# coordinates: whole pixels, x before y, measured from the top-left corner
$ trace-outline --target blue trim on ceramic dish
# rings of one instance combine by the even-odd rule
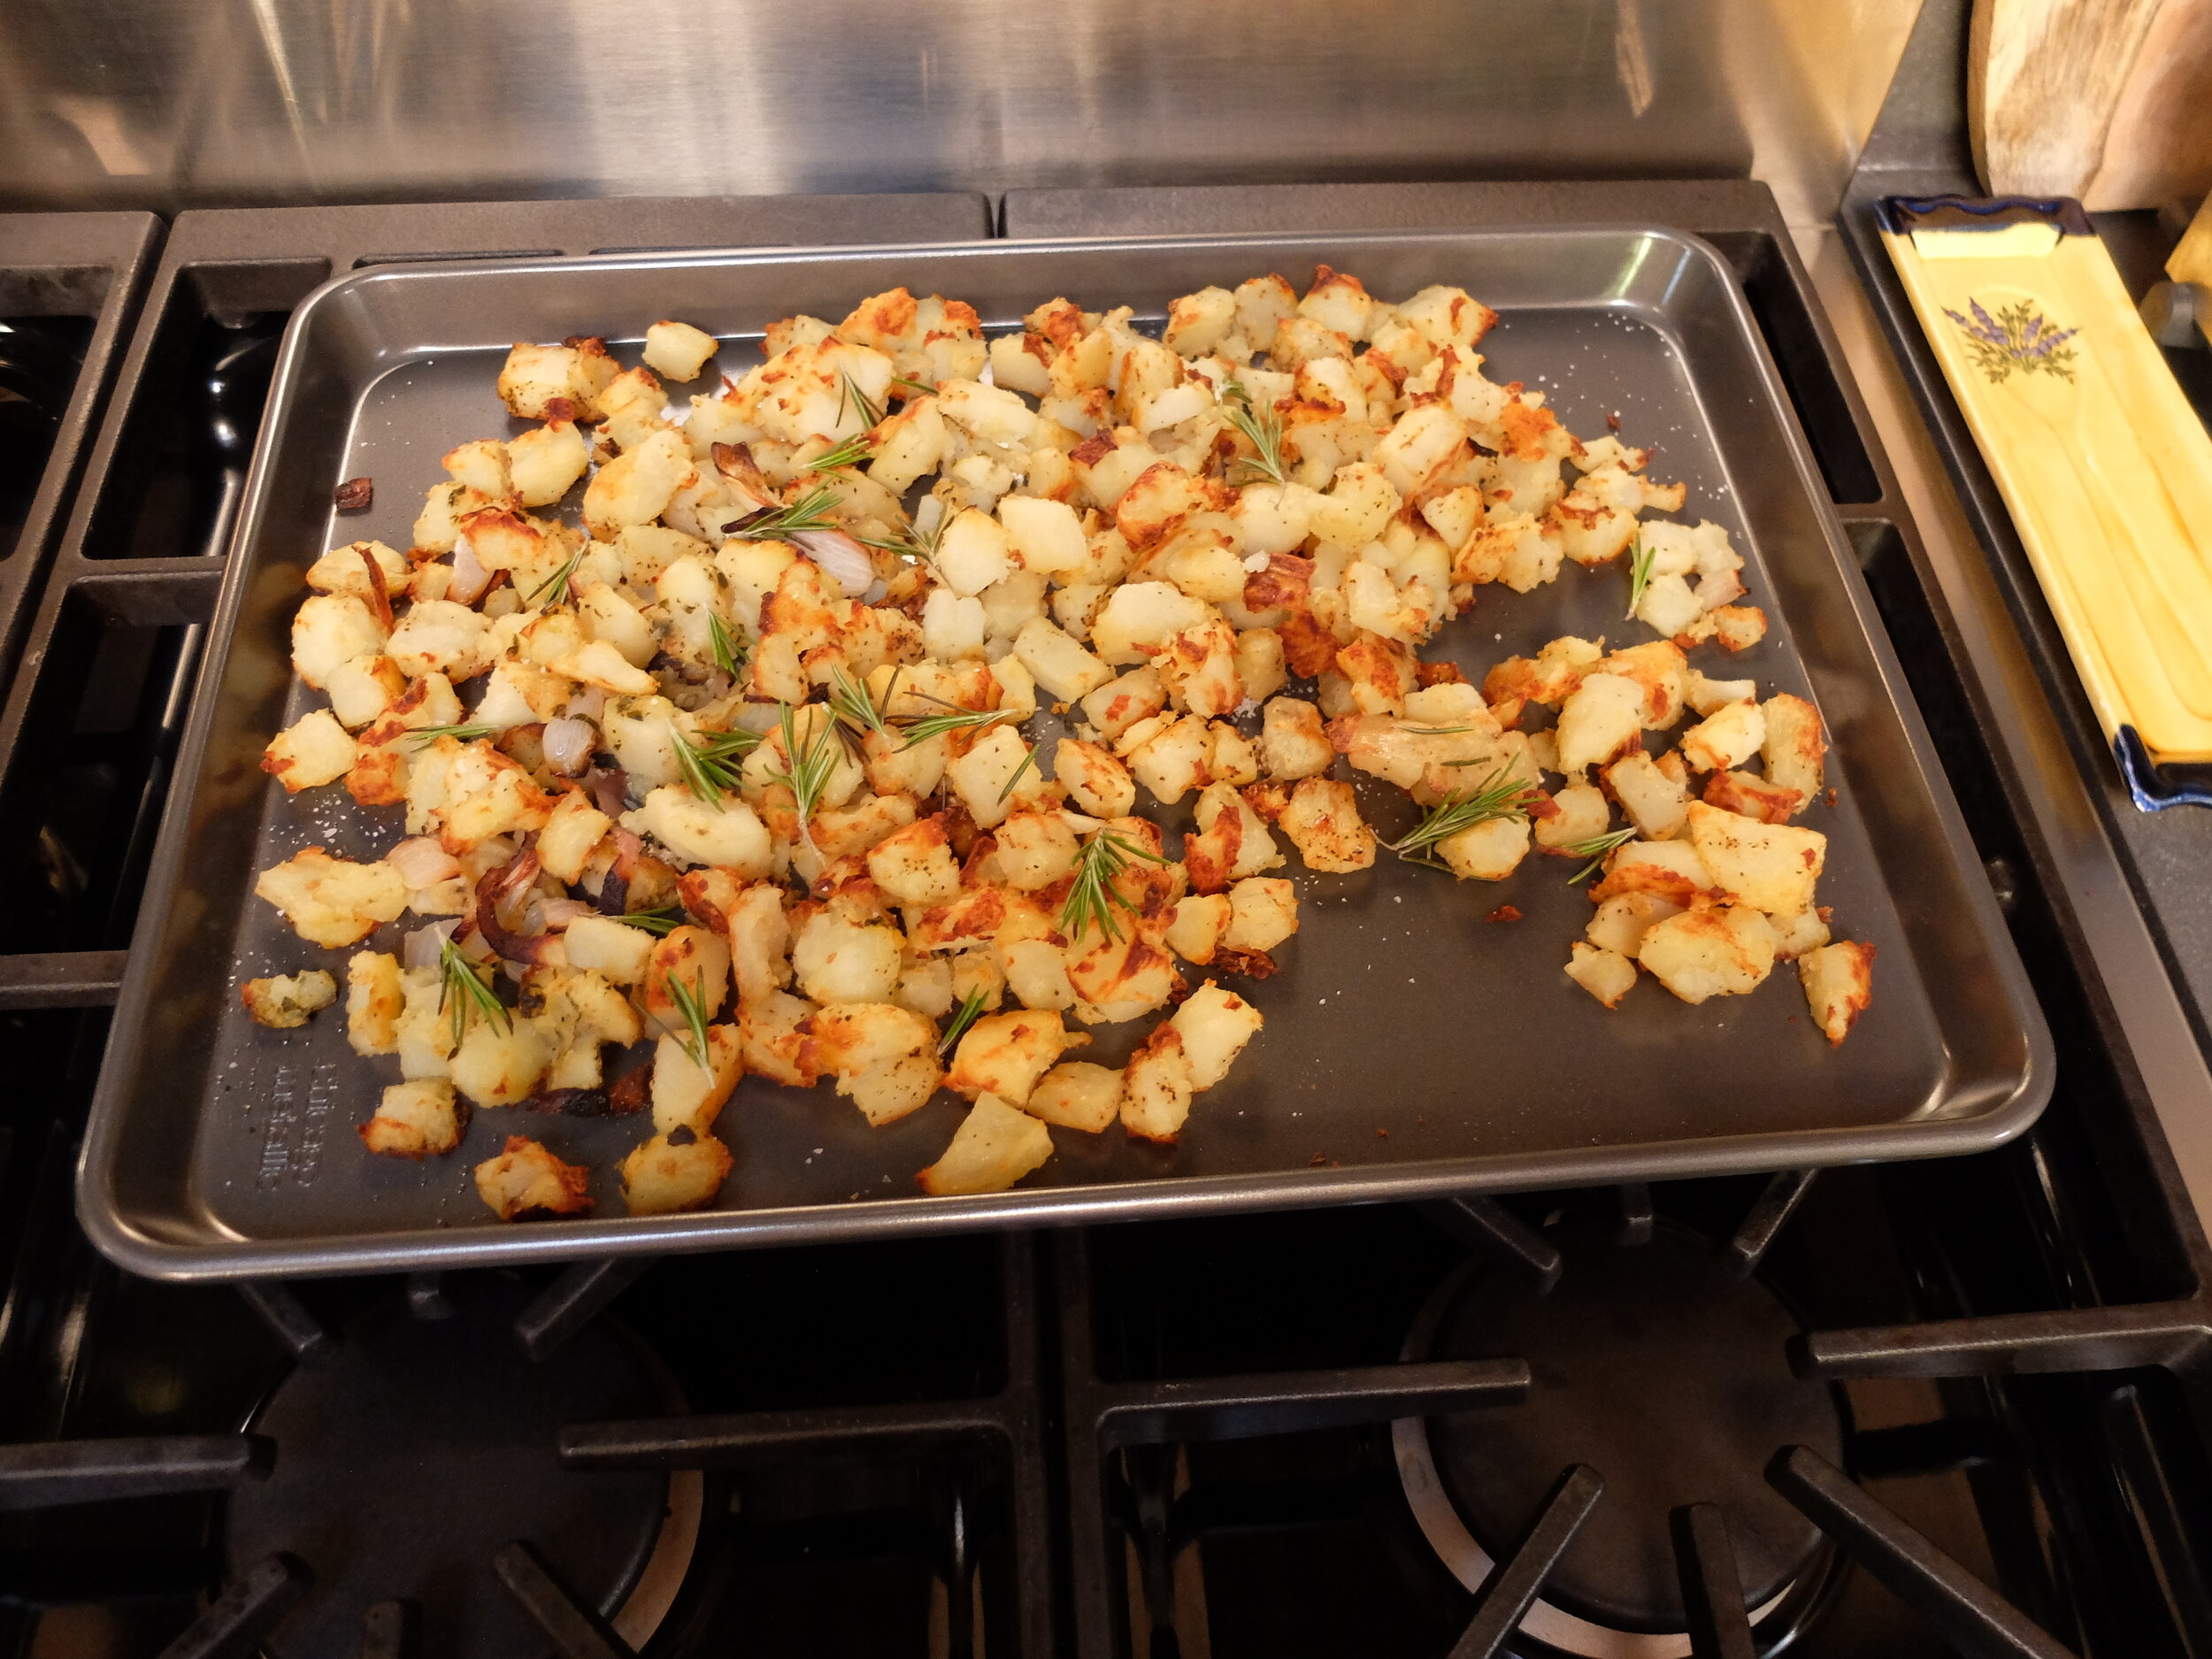
[[[2091,236],[2096,233],[2078,199],[2068,197],[2034,197],[2021,196],[1982,197],[1952,194],[1926,196],[1886,196],[1876,203],[1877,217],[1884,231],[1901,234],[1918,228],[1992,230],[2023,222],[2055,221],[2063,234]]]
[[[2190,777],[2176,777],[2152,761],[2139,734],[2131,726],[2122,725],[2113,744],[2116,761],[2135,805],[2143,811],[2155,811],[2179,805],[2212,806],[2212,780],[2207,780],[2208,768],[2190,767]]]

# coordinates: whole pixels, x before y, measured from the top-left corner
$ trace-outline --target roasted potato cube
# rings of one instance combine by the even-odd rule
[[[334,949],[355,944],[380,924],[396,920],[406,906],[408,890],[401,875],[385,863],[360,864],[332,857],[319,847],[307,847],[286,862],[262,872],[254,887],[256,895],[276,906],[303,940]]]
[[[572,920],[563,934],[566,955],[571,966],[596,972],[615,985],[634,985],[646,977],[656,938],[643,927],[628,925],[611,916],[585,916]]]
[[[282,732],[265,747],[261,763],[262,769],[278,779],[289,795],[335,781],[350,772],[357,757],[357,741],[329,710],[315,710]]]
[[[1646,933],[1658,922],[1680,913],[1684,906],[1650,891],[1634,890],[1617,894],[1602,901],[1586,929],[1586,938],[1596,948],[1633,959]]]
[[[1812,1015],[1832,1045],[1839,1045],[1870,1001],[1871,964],[1876,952],[1872,945],[1841,941],[1813,949],[1797,959],[1800,977]]]
[[[994,828],[1012,812],[1022,809],[1029,792],[1019,786],[1025,784],[1036,787],[1033,778],[1024,774],[1031,750],[1014,729],[1001,724],[987,730],[966,753],[946,767],[946,778],[979,827]]]
[[[611,541],[627,526],[648,524],[661,515],[695,469],[686,439],[679,431],[657,431],[599,469],[586,488],[583,503],[584,521],[596,540]]]
[[[1288,780],[1313,778],[1328,770],[1335,756],[1317,707],[1303,699],[1279,695],[1265,704],[1261,741],[1262,756],[1269,777]]]
[[[1131,1057],[1124,1071],[1124,1090],[1119,1110],[1122,1123],[1129,1135],[1161,1142],[1173,1142],[1187,1117],[1194,1091],[1190,1064],[1184,1054],[1181,1037],[1171,1020],[1160,1024]]]
[[[1044,1124],[987,1091],[980,1094],[939,1162],[918,1173],[917,1181],[931,1195],[979,1194],[1005,1190],[1045,1163],[1054,1151],[1051,1137]]]
[[[1055,779],[1067,788],[1071,800],[1084,812],[1104,819],[1126,816],[1134,810],[1136,785],[1128,769],[1099,745],[1071,738],[1062,738],[1056,747],[1053,764]]]
[[[955,595],[976,597],[1005,578],[1014,568],[1006,527],[982,511],[969,507],[954,515],[939,534],[933,564],[940,578]]]
[[[707,1020],[712,1020],[723,1007],[729,991],[731,955],[727,941],[705,928],[687,925],[676,927],[653,943],[637,996],[650,1032],[687,1033],[691,1027],[671,985],[680,984]]]
[[[1498,818],[1479,822],[1436,843],[1435,849],[1457,879],[1501,879],[1513,872],[1525,856],[1532,842],[1529,822],[1521,818]]]
[[[314,969],[296,974],[250,979],[242,989],[242,1002],[257,1024],[279,1030],[305,1026],[311,1013],[334,1002],[337,991],[334,977],[327,971]]]
[[[593,852],[612,826],[612,821],[594,805],[589,796],[579,789],[571,789],[557,803],[541,833],[537,848],[542,869],[558,879],[572,885],[580,880],[583,870]]]
[[[1637,741],[1642,729],[1647,693],[1637,681],[1619,675],[1593,672],[1586,676],[1562,705],[1557,726],[1560,768],[1569,775],[1607,764]]]
[[[1700,893],[1712,890],[1715,881],[1695,847],[1685,839],[1662,842],[1632,841],[1608,855],[1604,875],[1593,886],[1592,901],[1600,903],[1619,893],[1642,891],[1655,894],[1685,907]]]
[[[1739,903],[1778,916],[1794,915],[1811,907],[1816,881],[1824,865],[1826,838],[1821,833],[1785,825],[1770,825],[1694,801],[1689,806],[1689,838],[1719,891]]]
[[[1242,998],[1209,979],[1184,1002],[1169,1022],[1179,1034],[1194,1092],[1209,1089],[1225,1078],[1238,1055],[1263,1025],[1263,1016]]]
[[[940,815],[920,819],[891,833],[868,852],[866,863],[870,876],[888,898],[901,906],[927,906],[949,902],[959,892],[959,868],[952,855],[945,819]]]
[[[1210,355],[1232,330],[1236,319],[1236,298],[1227,289],[1210,286],[1172,302],[1162,334],[1162,342],[1184,358],[1197,358]]]
[[[543,507],[560,502],[588,470],[590,449],[580,429],[571,420],[554,420],[519,434],[507,442],[513,490],[524,507]]]
[[[930,1018],[888,1002],[875,1003],[846,1003],[824,1007],[809,1017],[801,1026],[801,1062],[806,1070],[846,1079],[875,1071],[892,1062],[914,1055],[935,1052],[939,1032]]]
[[[1556,811],[1533,823],[1535,842],[1549,850],[1561,851],[1586,844],[1609,833],[1612,810],[1601,790],[1590,784],[1574,784],[1556,791],[1550,798]]]
[[[587,1193],[589,1170],[565,1163],[541,1144],[521,1135],[509,1136],[502,1154],[476,1166],[473,1178],[480,1197],[503,1222],[539,1214],[563,1215],[583,1213],[592,1207]]]
[[[1732,703],[1757,701],[1755,681],[1748,679],[1730,680],[1710,679],[1695,668],[1688,670],[1686,686],[1686,702],[1702,718]]]
[[[1650,757],[1640,751],[1625,755],[1605,769],[1603,777],[1642,839],[1661,841],[1678,836],[1686,824],[1687,795],[1682,785],[1662,772]]]
[[[302,603],[291,626],[291,653],[294,667],[306,685],[319,691],[334,671],[355,657],[385,652],[388,630],[361,599],[344,594],[313,594]]]
[[[652,325],[647,329],[641,357],[646,365],[664,380],[683,382],[695,379],[707,358],[715,353],[719,343],[713,335],[687,323],[664,319]]]
[[[1115,742],[1131,727],[1159,714],[1169,706],[1165,683],[1156,670],[1148,664],[1126,672],[1084,697],[1080,704],[1085,716],[1107,741]]]
[[[1021,1110],[1045,1123],[1089,1133],[1100,1133],[1116,1119],[1121,1102],[1123,1079],[1121,1071],[1089,1063],[1070,1062],[1055,1066],[1037,1084]]]
[[[348,1041],[356,1053],[365,1056],[394,1053],[397,1047],[398,1024],[404,1009],[404,995],[397,958],[385,952],[357,952],[348,963]]]
[[[884,1061],[873,1068],[849,1078],[838,1079],[837,1093],[850,1098],[872,1127],[880,1127],[907,1116],[926,1103],[942,1083],[943,1069],[933,1045],[920,1051]]]
[[[634,1148],[618,1166],[627,1210],[636,1215],[675,1213],[708,1207],[718,1194],[734,1164],[727,1148],[713,1136],[681,1126],[667,1134],[658,1134]]]
[[[1185,837],[1182,853],[1193,890],[1202,893],[1219,891],[1230,883],[1280,866],[1286,862],[1264,823],[1236,788],[1225,782],[1207,785],[1194,810],[1198,833]]]
[[[419,680],[435,672],[454,681],[468,679],[489,667],[494,657],[490,620],[477,611],[449,601],[417,600],[381,648],[410,679]]]
[[[1066,1032],[1059,1011],[1025,1010],[979,1017],[961,1037],[945,1086],[971,1099],[989,1092],[1017,1106],[1026,1101],[1038,1080],[1066,1050],[1087,1042],[1087,1036]]]
[[[1039,891],[1062,879],[1073,871],[1079,849],[1075,832],[1060,812],[1049,811],[1013,814],[998,826],[993,833],[1007,884],[1020,891]]]
[[[1064,502],[1029,495],[1004,495],[996,508],[1012,557],[1023,568],[1058,575],[1083,569],[1089,552],[1082,526],[1073,508]]]
[[[706,1064],[703,1066],[691,1048],[695,1040],[687,1031],[664,1033],[657,1039],[653,1061],[650,1099],[655,1133],[666,1136],[682,1125],[704,1135],[711,1127],[744,1073],[741,1036],[736,1025],[709,1025]]]
[[[1349,782],[1310,775],[1298,782],[1278,822],[1309,868],[1326,872],[1343,872],[1371,867],[1375,862],[1379,838],[1360,816],[1355,792]]]
[[[1693,771],[1707,772],[1729,771],[1759,752],[1764,739],[1764,717],[1758,704],[1746,702],[1726,705],[1683,734],[1678,749]]]
[[[457,1100],[452,1083],[442,1079],[417,1079],[388,1086],[382,1091],[377,1109],[369,1120],[356,1126],[357,1132],[370,1153],[414,1158],[447,1154],[458,1147],[468,1115]]]
[[[333,712],[342,725],[354,731],[370,726],[403,697],[410,684],[396,663],[380,651],[351,658],[329,672],[323,689],[331,700]]]
[[[1024,624],[1013,640],[1012,652],[1041,688],[1056,699],[1072,702],[1103,685],[1115,677],[1109,667],[1061,629],[1041,617],[1034,617]]]
[[[816,1074],[803,1069],[799,1062],[803,1041],[799,1027],[815,1010],[814,1005],[803,998],[780,991],[772,991],[741,1004],[739,1024],[744,1064],[748,1071],[790,1087],[809,1087],[818,1080]]]
[[[1242,952],[1270,952],[1298,931],[1299,920],[1295,889],[1290,881],[1278,878],[1255,877],[1238,881],[1228,891],[1232,917],[1219,941],[1220,948]]]
[[[1187,961],[1202,966],[1211,962],[1223,934],[1229,927],[1233,915],[1232,900],[1227,894],[1187,895],[1178,902],[1172,920],[1164,936],[1166,944]]]
[[[1776,785],[1753,774],[1738,772],[1718,772],[1709,779],[1702,795],[1705,803],[1769,824],[1784,824],[1806,804],[1806,798],[1798,790]]]
[[[790,953],[800,991],[817,1003],[889,1003],[898,982],[904,944],[896,927],[852,921],[828,908],[808,916],[795,932]]]
[[[455,1086],[478,1107],[497,1107],[518,1104],[538,1090],[557,1054],[556,1034],[532,1019],[515,1017],[511,1010],[496,1019],[481,1015],[472,1016],[461,1040],[448,1059],[448,1069]]]
[[[1830,942],[1831,935],[1825,911],[1819,906],[1793,916],[1772,918],[1778,936],[1778,959],[1788,961],[1796,960]]]
[[[1130,773],[1163,804],[1172,804],[1199,783],[1212,749],[1212,734],[1205,719],[1194,714],[1171,719],[1163,718],[1160,725],[1125,751],[1122,757]],[[1125,741],[1140,736],[1138,727],[1124,733]]]
[[[1745,905],[1729,905],[1692,910],[1653,925],[1644,934],[1637,959],[1679,999],[1695,1005],[1716,995],[1746,995],[1765,980],[1776,960],[1777,936],[1765,915]]]
[[[1213,718],[1231,714],[1245,698],[1237,668],[1237,636],[1225,621],[1212,617],[1202,624],[1171,635],[1152,660],[1169,687],[1171,697],[1194,715]]]
[[[1217,618],[1212,606],[1186,595],[1170,582],[1155,580],[1128,581],[1115,588],[1093,618],[1090,632],[1093,649],[1105,664],[1115,665],[1147,661],[1159,653],[1174,635]],[[1094,711],[1094,721],[1104,725]]]
[[[1634,962],[1609,949],[1594,948],[1579,941],[1571,946],[1571,959],[1564,972],[1609,1010],[1616,1008],[1635,984],[1638,972]]]
[[[1776,787],[1798,791],[1801,804],[1809,803],[1824,788],[1824,757],[1828,746],[1818,711],[1811,703],[1789,694],[1779,694],[1761,705],[1765,722],[1762,747],[1766,780]]]
[[[679,866],[709,865],[731,870],[749,879],[766,879],[773,868],[773,846],[768,831],[747,802],[726,797],[718,805],[703,803],[680,784],[664,784],[649,791],[643,805],[623,815],[623,826],[656,841]]]
[[[513,346],[497,378],[496,391],[511,413],[525,419],[546,419],[554,403],[564,401],[578,412],[590,407],[597,387],[579,348],[518,343]]]

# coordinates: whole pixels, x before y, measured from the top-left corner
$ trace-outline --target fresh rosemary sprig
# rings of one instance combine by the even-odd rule
[[[407,733],[410,743],[419,748],[426,746],[442,737],[450,737],[464,742],[491,735],[498,729],[486,724],[456,724],[416,728]]]
[[[884,411],[870,401],[848,372],[841,371],[841,391],[840,417],[849,406],[858,415],[863,434],[879,424],[884,418]],[[816,465],[817,470],[824,470],[818,461]]]
[[[1029,748],[1021,763],[1002,788],[997,798],[999,803],[1005,803],[1025,774],[1035,768],[1040,746],[1033,745]]]
[[[1571,885],[1578,884],[1596,872],[1612,851],[1637,838],[1638,831],[1632,826],[1563,846],[1559,850],[1570,856],[1588,858],[1589,862],[1569,880]]]
[[[881,707],[874,701],[865,687],[841,666],[833,667],[827,701],[835,716],[858,733],[872,732],[888,736],[889,730],[884,710],[888,708],[901,671],[895,669]]]
[[[569,597],[571,580],[587,549],[580,549],[549,578],[526,595],[525,603],[537,606],[541,595],[550,592],[552,596],[545,602],[549,606],[566,603]]]
[[[798,532],[833,529],[838,527],[830,514],[839,501],[836,492],[826,486],[817,486],[792,503],[775,508],[764,509],[722,532],[726,539],[749,540],[777,540]]]
[[[1446,868],[1432,850],[1440,842],[1483,822],[1504,819],[1525,819],[1532,787],[1502,767],[1470,793],[1448,799],[1430,810],[1417,825],[1399,841],[1386,845],[1407,860]]]
[[[737,793],[741,784],[739,762],[761,741],[758,734],[741,730],[702,733],[695,740],[671,725],[672,749],[687,787],[701,802],[720,807],[725,793]]]
[[[871,458],[873,450],[864,432],[844,441],[806,463],[808,470],[818,473],[856,468]]]
[[[611,918],[625,924],[638,927],[650,933],[664,936],[684,924],[681,912],[675,906],[672,905],[660,910],[623,913]]]
[[[843,756],[843,747],[837,735],[837,723],[833,718],[821,724],[802,750],[796,734],[794,710],[788,703],[779,703],[780,733],[786,758],[785,770],[769,774],[770,780],[787,784],[792,790],[800,824],[801,838],[811,848],[810,822]]]
[[[708,1031],[708,1013],[703,1002],[703,972],[688,986],[671,973],[665,981],[668,993],[684,1018],[688,1028],[688,1037],[679,1041],[702,1071],[710,1071],[709,1058],[711,1049]]]
[[[1624,619],[1633,619],[1652,577],[1657,549],[1647,543],[1640,533],[1632,544],[1631,553],[1631,590],[1629,606]]]
[[[449,940],[442,941],[440,955],[441,988],[439,1009],[442,1012],[450,1008],[452,1041],[457,1048],[465,1035],[471,1013],[480,1016],[503,1032],[511,1028],[511,1015],[498,998],[479,965]]]
[[[1107,941],[1118,942],[1121,935],[1111,912],[1114,906],[1134,912],[1135,907],[1113,884],[1133,859],[1164,864],[1170,861],[1110,828],[1102,828],[1080,849],[1072,882],[1058,916],[1057,927],[1072,943],[1094,925]]]
[[[985,1004],[986,993],[980,986],[969,992],[947,1029],[939,1047],[940,1056],[950,1052],[957,1042],[979,1015]]]
[[[890,382],[891,386],[904,388],[918,396],[933,395],[936,388],[907,376],[895,376]]]
[[[936,531],[926,537],[910,529],[901,534],[880,538],[872,538],[856,534],[853,538],[865,547],[885,551],[912,563],[927,563],[935,557],[938,537],[943,527],[944,520],[941,518]]]
[[[1223,382],[1220,403],[1231,424],[1250,442],[1257,453],[1256,457],[1239,457],[1234,465],[1247,472],[1245,481],[1262,477],[1279,486],[1286,482],[1286,472],[1281,452],[1283,436],[1280,419],[1272,409],[1256,411],[1248,389],[1233,375]]]
[[[710,653],[717,666],[734,681],[746,660],[746,652],[733,638],[726,626],[719,616],[709,612]]]
[[[947,713],[901,718],[896,722],[905,740],[898,752],[902,753],[932,739],[955,731],[979,728],[1016,718],[1011,710],[967,710],[945,703]],[[928,701],[942,703],[942,699],[929,697]]]

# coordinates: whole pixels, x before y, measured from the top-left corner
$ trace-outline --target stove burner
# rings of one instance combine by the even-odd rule
[[[313,1586],[262,1646],[267,1659],[355,1659],[371,1607],[393,1599],[411,1602],[419,1657],[536,1651],[544,1639],[502,1587],[492,1558],[511,1541],[527,1540],[582,1605],[599,1611],[634,1649],[666,1613],[697,1539],[703,1482],[696,1471],[566,1471],[557,1458],[559,1429],[574,1421],[651,1415],[684,1409],[672,1380],[634,1339],[602,1319],[536,1365],[518,1351],[511,1325],[530,1298],[518,1281],[447,1280],[454,1316],[432,1322],[411,1317],[396,1300],[361,1316],[320,1363],[299,1366],[276,1387],[249,1425],[277,1446],[273,1477],[230,1498],[226,1543],[231,1578],[277,1550],[301,1557],[315,1573]]]
[[[1690,1652],[1669,1517],[1677,1506],[1710,1501],[1724,1509],[1754,1619],[1777,1609],[1826,1550],[1819,1531],[1768,1486],[1762,1471],[1778,1446],[1803,1443],[1839,1463],[1843,1426],[1831,1391],[1790,1374],[1784,1345],[1801,1326],[1763,1284],[1734,1276],[1704,1238],[1662,1219],[1647,1245],[1620,1248],[1609,1228],[1571,1225],[1553,1231],[1565,1269],[1549,1296],[1509,1273],[1465,1270],[1438,1288],[1407,1342],[1409,1359],[1525,1356],[1534,1378],[1526,1406],[1397,1423],[1393,1432],[1407,1494],[1425,1532],[1460,1578],[1474,1588],[1499,1548],[1509,1547],[1565,1466],[1586,1462],[1604,1475],[1606,1493],[1553,1574],[1523,1629],[1560,1649],[1611,1659],[1666,1659]]]

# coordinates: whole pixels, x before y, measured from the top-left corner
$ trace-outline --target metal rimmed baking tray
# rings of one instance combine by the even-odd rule
[[[80,1210],[100,1248],[133,1270],[178,1278],[361,1271],[856,1237],[908,1229],[1118,1217],[1790,1168],[1984,1149],[2024,1129],[2050,1092],[2050,1039],[1751,317],[1722,258],[1695,238],[1653,227],[978,245],[411,265],[342,277],[303,303],[287,335],[125,982],[81,1171]],[[1356,273],[1383,297],[1452,281],[1499,308],[1490,373],[1543,388],[1571,428],[1601,432],[1609,413],[1736,538],[1771,632],[1728,671],[1815,698],[1832,726],[1836,803],[1809,816],[1832,840],[1822,893],[1839,933],[1878,947],[1875,1004],[1839,1049],[1819,1039],[1786,969],[1753,995],[1686,1007],[1648,983],[1609,1015],[1558,972],[1590,909],[1562,862],[1534,859],[1504,884],[1461,884],[1391,859],[1356,876],[1296,876],[1305,918],[1275,978],[1243,987],[1270,1024],[1171,1148],[1059,1131],[1054,1160],[1009,1194],[924,1200],[910,1181],[948,1141],[963,1108],[949,1095],[880,1132],[830,1094],[745,1082],[720,1123],[738,1164],[716,1210],[683,1217],[623,1217],[611,1166],[641,1133],[635,1123],[481,1111],[459,1152],[421,1166],[365,1156],[352,1136],[391,1067],[353,1057],[334,1018],[288,1033],[254,1027],[236,1003],[242,979],[320,959],[250,894],[255,872],[309,841],[372,857],[400,832],[344,799],[288,802],[257,768],[262,744],[309,703],[286,661],[303,566],[334,539],[402,537],[447,448],[507,427],[490,386],[509,342],[592,333],[634,340],[650,319],[680,315],[727,339],[720,367],[742,363],[765,324],[795,311],[841,316],[862,296],[897,285],[964,297],[1000,328],[1054,294],[1157,319],[1176,295],[1278,268],[1302,283],[1317,262]],[[1426,652],[1471,672],[1563,632],[1623,634],[1624,575],[1573,569],[1528,596],[1492,589]],[[518,1131],[594,1167],[598,1218],[516,1227],[494,1224],[473,1194],[470,1168]],[[380,485],[373,513],[334,519],[332,484],[365,473]],[[1093,1056],[1116,1060],[1149,1022],[1102,1030]],[[1386,835],[1412,809],[1379,788],[1364,800]]]

